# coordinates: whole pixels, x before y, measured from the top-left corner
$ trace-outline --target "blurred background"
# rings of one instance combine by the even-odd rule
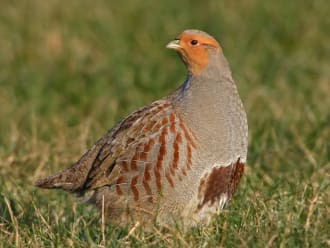
[[[33,181],[38,177],[52,173],[71,164],[102,135],[120,119],[135,109],[161,97],[176,89],[185,78],[186,69],[175,53],[165,49],[165,45],[185,29],[201,29],[213,35],[220,43],[229,62],[248,115],[250,142],[249,146],[248,167],[232,208],[237,210],[251,206],[255,206],[255,212],[245,212],[251,228],[256,225],[255,215],[265,213],[261,218],[269,225],[259,226],[265,236],[257,240],[262,248],[266,244],[292,244],[319,245],[330,244],[326,226],[330,223],[329,201],[330,137],[330,5],[327,0],[304,1],[264,1],[260,0],[224,1],[207,1],[169,0],[162,2],[147,0],[96,1],[78,0],[67,1],[53,0],[16,0],[10,1],[0,0],[0,206],[0,236],[11,242],[28,242],[31,231],[28,223],[34,223],[41,228],[40,219],[31,219],[39,208],[53,208],[60,215],[70,214],[74,199],[62,193],[35,191]],[[241,234],[241,242],[256,239],[250,228]],[[294,224],[287,230],[288,221]],[[225,219],[229,224],[236,220]],[[15,230],[20,230],[21,240]],[[30,241],[35,245],[40,244],[36,241]],[[232,234],[238,230],[233,227]],[[10,208],[16,217],[10,214]]]

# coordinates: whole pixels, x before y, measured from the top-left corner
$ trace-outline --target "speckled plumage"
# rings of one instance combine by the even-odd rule
[[[217,41],[207,33],[197,30],[186,30],[166,47],[177,50],[186,65],[188,70],[186,82],[173,93],[131,114],[120,122],[106,134],[70,168],[52,176],[37,181],[36,186],[43,188],[60,188],[74,193],[101,209],[104,203],[105,214],[112,224],[125,224],[129,221],[138,221],[148,226],[155,221],[162,225],[179,222],[186,226],[209,222],[212,215],[222,209],[232,196],[242,175],[247,154],[247,119],[227,62]]]

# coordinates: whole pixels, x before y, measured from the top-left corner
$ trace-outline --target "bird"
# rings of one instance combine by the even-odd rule
[[[213,215],[217,214],[230,202],[243,174],[247,158],[248,138],[248,129],[247,116],[228,63],[221,47],[215,38],[203,31],[194,29],[187,29],[166,45],[167,48],[175,50],[186,66],[186,79],[176,90],[164,97],[144,107],[138,109],[121,120],[103,136],[76,162],[70,167],[56,174],[37,180],[35,184],[38,188],[51,189],[61,189],[74,194],[80,199],[97,207],[110,224],[120,226],[130,223],[138,223],[148,229],[154,225],[165,226],[181,225],[186,228],[209,224]]]

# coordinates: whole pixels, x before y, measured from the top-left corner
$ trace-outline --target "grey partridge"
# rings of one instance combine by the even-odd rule
[[[247,156],[248,133],[247,118],[227,61],[219,44],[212,36],[200,30],[186,30],[168,44],[167,48],[176,50],[187,67],[187,77],[183,84],[171,94],[145,107],[139,109],[122,120],[102,137],[75,163],[69,168],[52,176],[38,180],[36,186],[49,189],[58,188],[71,192],[102,209],[111,223],[122,224],[131,221],[138,221],[148,227],[155,221],[161,225],[173,224],[180,221],[185,227],[208,223],[212,215],[222,209],[233,196],[243,172]]]

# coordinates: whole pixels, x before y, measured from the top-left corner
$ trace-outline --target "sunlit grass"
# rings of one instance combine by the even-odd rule
[[[167,1],[163,3],[151,1],[60,1],[59,0],[1,1],[0,17],[0,246],[9,247],[97,246],[170,247],[325,247],[330,245],[329,227],[330,223],[330,110],[330,18],[330,6],[326,0],[305,2],[245,0],[241,1]],[[229,61],[248,115],[250,137],[248,165],[232,204],[207,227],[192,229],[187,234],[179,230],[156,230],[150,233],[107,225],[103,233],[100,216],[93,208],[79,204],[67,193],[36,190],[33,186],[34,179],[42,175],[46,175],[68,166],[79,158],[81,154],[122,117],[138,107],[143,106],[175,89],[185,77],[185,68],[173,52],[165,50],[165,44],[186,28],[199,28],[213,34],[220,42]]]

